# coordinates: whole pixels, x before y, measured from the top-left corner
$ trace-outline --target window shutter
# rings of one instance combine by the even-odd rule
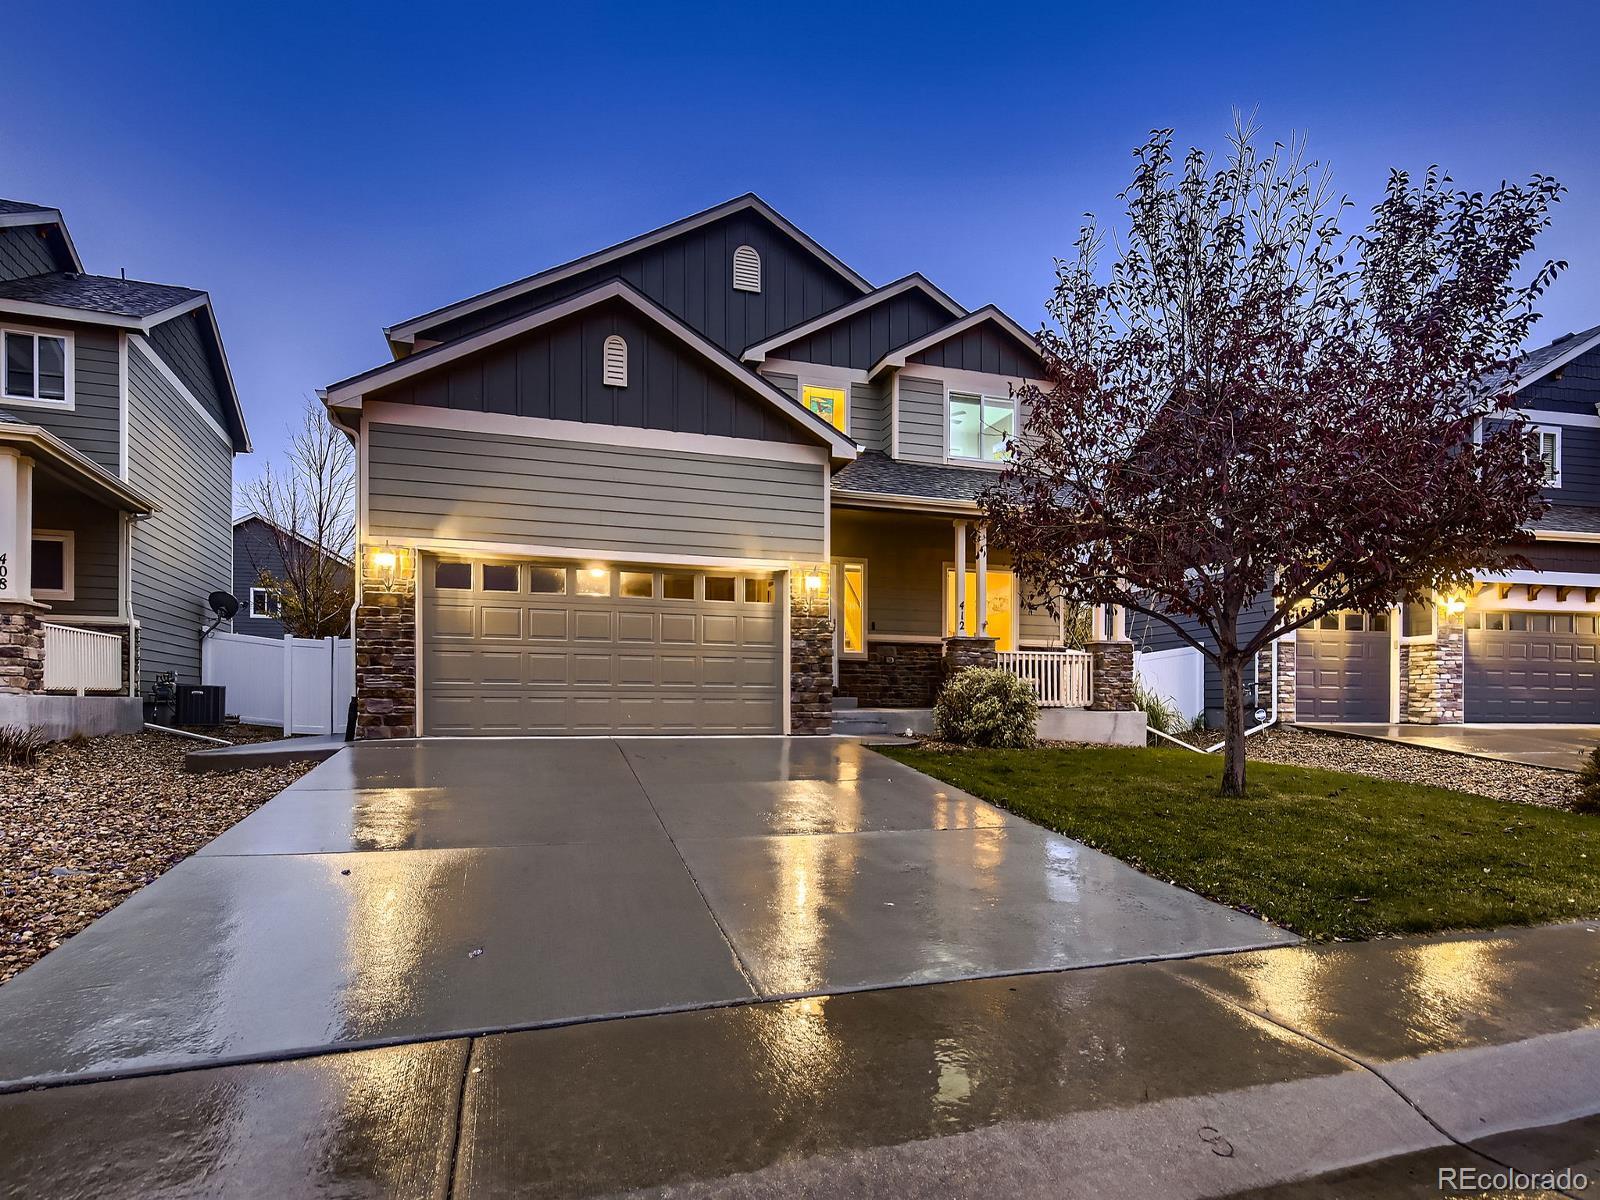
[[[741,245],[735,250],[733,258],[733,289],[756,293],[761,292],[761,262],[758,252],[750,245]]]
[[[605,386],[624,388],[628,386],[628,354],[625,340],[616,334],[606,337],[603,349],[603,370],[602,381]]]

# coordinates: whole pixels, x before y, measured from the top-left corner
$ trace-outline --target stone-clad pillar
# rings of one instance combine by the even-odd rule
[[[1087,648],[1092,658],[1092,696],[1089,708],[1095,711],[1125,711],[1134,709],[1134,670],[1133,643],[1129,640],[1091,640]]]
[[[417,701],[417,562],[410,549],[368,545],[361,548],[361,594],[355,617],[357,740],[419,737]]]
[[[1296,719],[1296,683],[1297,649],[1295,637],[1291,634],[1277,640],[1274,644],[1278,667],[1276,694],[1277,704],[1277,718],[1279,723],[1292,724]]]
[[[36,609],[28,604],[0,603],[0,693],[21,693],[30,694],[42,692],[44,684],[43,635]]]
[[[993,669],[997,664],[996,639],[988,636],[954,636],[945,639],[945,671],[946,677],[966,668],[975,667]]]
[[[830,581],[832,572],[824,565],[806,566],[797,564],[789,572],[790,637],[789,652],[789,730],[791,734],[824,735],[832,733],[832,704],[835,631],[831,610]]]
[[[1401,645],[1400,661],[1402,702],[1402,720],[1411,723],[1434,724],[1455,724],[1464,722],[1464,614],[1451,614],[1442,606],[1436,613],[1435,639],[1431,642],[1415,641]]]

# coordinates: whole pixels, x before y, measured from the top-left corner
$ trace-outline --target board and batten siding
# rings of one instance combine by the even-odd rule
[[[944,384],[939,380],[901,374],[898,379],[899,397],[898,457],[906,460],[942,463],[945,459],[945,429],[946,413]]]
[[[889,298],[812,333],[774,348],[770,353],[771,357],[832,365],[866,371],[892,350],[920,339],[954,319],[946,309],[920,290],[910,290]]]
[[[750,458],[675,450],[582,443],[470,431],[374,423],[366,429],[368,538],[435,539],[590,549],[616,556],[666,561],[683,556],[815,561],[824,553],[826,512],[823,464],[762,459],[755,447]]]
[[[1018,378],[1033,377],[1040,373],[1040,365],[1036,354],[990,322],[979,324],[913,355],[910,361],[918,364]]]
[[[17,405],[8,410],[17,420],[42,427],[111,472],[120,474],[120,389],[118,335],[115,331],[84,327],[73,328],[61,327],[58,332],[73,337],[74,403],[70,410]],[[31,328],[49,329],[54,327],[30,319],[26,324]]]
[[[48,240],[40,235],[41,225],[0,227],[0,280],[7,281],[57,271],[57,265]]]
[[[200,680],[200,631],[213,618],[206,602],[211,591],[232,589],[232,449],[138,349],[129,347],[129,483],[157,503],[161,511],[134,526],[132,538],[132,606],[139,625],[141,685],[147,690],[157,672],[173,671],[181,684]]]

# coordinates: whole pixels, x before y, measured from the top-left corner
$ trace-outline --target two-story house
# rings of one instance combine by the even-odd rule
[[[0,629],[0,723],[42,724],[56,730],[138,726],[138,701],[117,704],[105,697],[135,697],[163,672],[198,683],[201,632],[212,615],[206,597],[232,585],[232,458],[249,449],[248,435],[208,296],[195,289],[87,274],[58,209],[0,200]],[[102,699],[67,707],[50,693],[98,694]],[[72,708],[99,712],[93,720],[71,718]]]
[[[829,731],[836,707],[878,711],[925,713],[949,664],[997,661],[1037,679],[1057,710],[1106,726],[1086,735],[1144,740],[1128,718],[1131,644],[1106,639],[1092,684],[1090,654],[1064,651],[1060,617],[1033,607],[1003,552],[988,547],[976,498],[1000,468],[1005,440],[1020,424],[1015,390],[1042,373],[1038,347],[1025,330],[993,305],[968,310],[918,273],[877,287],[752,194],[576,260],[396,324],[386,331],[393,361],[323,390],[331,417],[358,441],[357,695],[363,736],[547,733],[769,733]]]
[[[1259,705],[1282,719],[1310,723],[1600,723],[1600,326],[1527,352],[1510,384],[1529,422],[1530,451],[1545,462],[1549,511],[1531,527],[1537,542],[1523,553],[1534,569],[1481,575],[1468,592],[1377,614],[1336,612],[1278,642],[1276,670],[1270,653],[1259,655],[1255,670]],[[1159,622],[1139,620],[1133,630],[1137,648],[1164,651],[1182,643]],[[1221,681],[1208,663],[1205,692],[1209,723],[1221,721]],[[1258,629],[1263,605],[1252,613]]]

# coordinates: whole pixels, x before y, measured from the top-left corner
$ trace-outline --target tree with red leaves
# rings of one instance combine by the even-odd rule
[[[1565,264],[1546,261],[1522,284],[1515,281],[1563,188],[1542,174],[1484,195],[1460,190],[1436,168],[1419,179],[1394,171],[1364,233],[1346,236],[1339,223],[1351,207],[1298,144],[1258,151],[1253,127],[1239,124],[1218,167],[1196,150],[1174,165],[1171,130],[1156,131],[1138,152],[1132,185],[1120,195],[1129,223],[1105,270],[1107,239],[1090,217],[1071,259],[1059,261],[1042,342],[1047,384],[1020,393],[1027,418],[1002,483],[984,497],[992,537],[1012,549],[1015,569],[1048,596],[1122,606],[1168,624],[1218,665],[1226,695],[1222,793],[1240,796],[1245,788],[1244,665],[1276,639],[1334,610],[1378,611],[1467,587],[1477,571],[1523,566],[1524,524],[1541,513],[1542,471],[1509,391],[1519,348],[1537,319],[1533,304]],[[1256,633],[1241,635],[1240,613],[1265,595],[1267,618]]]

